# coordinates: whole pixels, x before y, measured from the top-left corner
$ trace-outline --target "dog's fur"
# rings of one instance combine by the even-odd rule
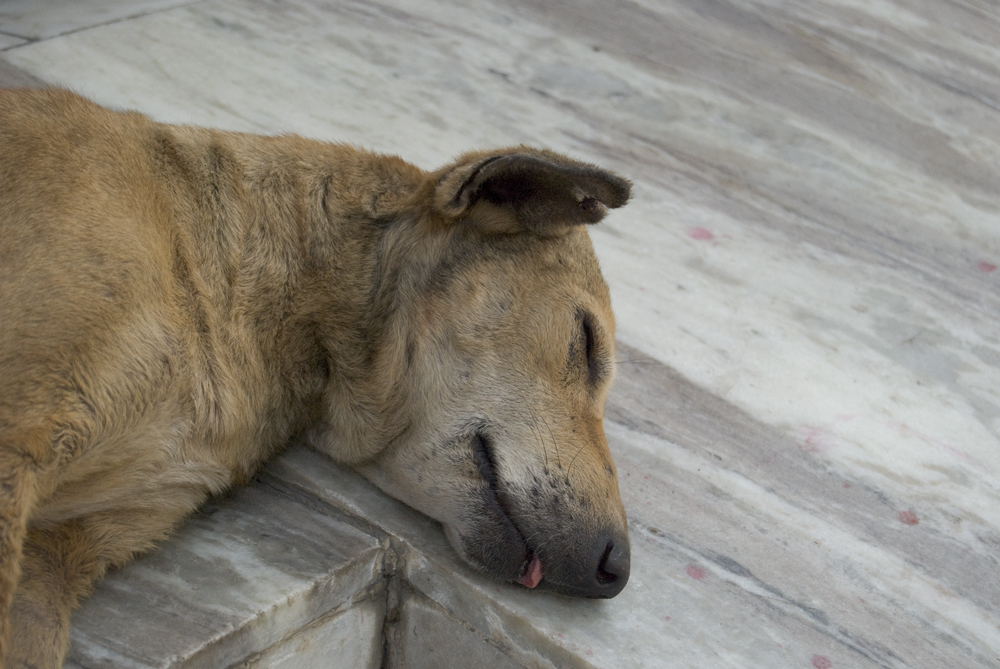
[[[296,434],[341,463],[355,466],[384,490],[441,521],[454,548],[472,566],[498,579],[545,586],[570,595],[614,597],[628,580],[628,540],[624,512],[602,426],[603,405],[614,370],[613,320],[608,294],[584,227],[628,200],[629,182],[604,171],[526,146],[469,155],[429,174],[397,158],[291,136],[265,137],[155,123],[141,114],[108,111],[64,90],[0,91],[0,650],[10,667],[60,667],[67,643],[70,611],[109,567],[122,564],[163,538],[207,497],[245,480]]]

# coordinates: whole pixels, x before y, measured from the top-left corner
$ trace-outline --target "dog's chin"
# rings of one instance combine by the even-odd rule
[[[524,582],[525,574],[529,572],[536,561],[522,534],[499,504],[489,488],[485,488],[481,494],[477,494],[466,507],[468,511],[464,518],[462,527],[445,523],[445,533],[450,543],[462,559],[477,571],[497,580],[511,582]]]

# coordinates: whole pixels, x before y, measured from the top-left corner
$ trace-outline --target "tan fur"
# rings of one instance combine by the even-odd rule
[[[501,580],[520,580],[534,560],[544,573],[541,585],[569,594],[613,597],[628,578],[628,544],[624,513],[602,427],[603,404],[613,373],[613,322],[608,295],[584,227],[628,199],[628,182],[595,168],[527,147],[471,154],[432,174],[398,159],[290,136],[265,137],[158,124],[139,114],[111,112],[63,90],[0,92],[0,666],[59,667],[65,652],[70,611],[104,573],[157,543],[206,498],[246,479],[296,434],[342,463],[356,466],[384,490],[441,521],[454,547],[471,565]]]

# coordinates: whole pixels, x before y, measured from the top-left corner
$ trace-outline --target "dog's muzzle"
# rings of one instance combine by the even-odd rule
[[[569,596],[595,598],[612,598],[626,586],[630,571],[630,549],[625,528],[592,528],[580,523],[580,513],[567,513],[566,505],[557,501],[558,495],[551,497],[547,505],[527,495],[511,495],[501,481],[489,438],[478,432],[471,439],[473,458],[485,485],[479,492],[474,506],[479,508],[477,531],[465,537],[463,543],[464,555],[480,568],[505,580],[516,582],[526,587],[550,590]]]
[[[543,577],[538,587],[555,591],[568,596],[595,598],[611,598],[620,593],[627,583],[630,575],[630,551],[627,537],[615,536],[611,531],[590,539],[582,546],[571,552],[570,560],[556,558],[546,565],[546,560],[542,558]],[[553,547],[553,553],[559,548]]]

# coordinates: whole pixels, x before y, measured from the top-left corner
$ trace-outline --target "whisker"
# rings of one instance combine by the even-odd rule
[[[572,459],[570,463],[569,467],[566,471],[567,478],[570,474],[575,461],[580,454],[585,449],[586,445],[584,444],[579,448],[577,452]]]
[[[653,358],[644,358],[642,359],[632,359],[628,360],[618,359],[616,362],[619,364],[663,364],[657,360]]]
[[[550,422],[548,421],[547,417],[543,416],[543,420],[552,442],[555,447],[557,459],[557,463],[560,469],[562,469],[561,460],[559,453],[559,442],[555,437],[552,431]]]
[[[531,410],[530,404],[525,401],[522,413],[527,413],[527,423],[540,444],[541,444],[544,461],[544,465],[547,471],[549,466],[548,459],[548,449],[542,434],[538,426],[538,421],[536,416]]]

